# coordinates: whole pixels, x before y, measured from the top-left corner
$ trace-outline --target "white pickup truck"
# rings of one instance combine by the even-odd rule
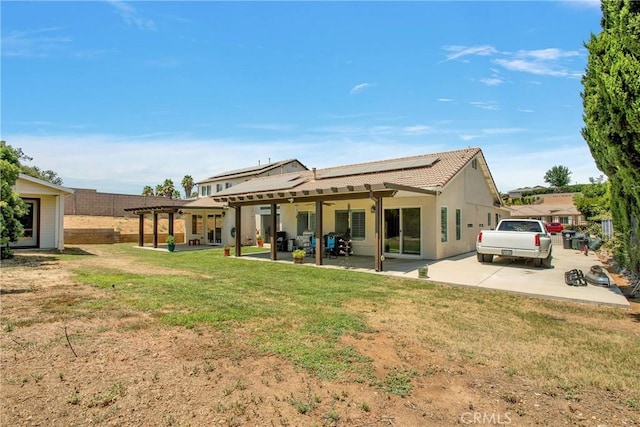
[[[479,262],[492,262],[494,255],[508,257],[534,259],[534,266],[550,268],[552,257],[552,244],[551,237],[542,221],[526,219],[503,219],[498,224],[495,230],[482,230],[478,235],[476,243],[477,258]]]

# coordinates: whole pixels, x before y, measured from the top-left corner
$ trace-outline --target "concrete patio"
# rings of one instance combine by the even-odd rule
[[[552,269],[534,268],[530,262],[495,257],[494,263],[479,263],[474,252],[438,261],[415,260],[398,258],[387,258],[383,264],[384,271],[375,273],[373,257],[357,256],[330,258],[324,258],[323,268],[347,268],[356,271],[408,278],[419,278],[419,268],[428,266],[427,280],[440,283],[499,290],[535,297],[611,306],[630,309],[630,304],[615,284],[610,287],[591,285],[577,287],[564,284],[564,273],[572,269],[580,269],[586,274],[593,265],[602,265],[596,255],[592,252],[585,256],[583,252],[556,246],[553,255]],[[242,255],[242,259],[270,261],[270,253],[268,252]],[[292,263],[291,254],[286,252],[278,252],[278,262]],[[305,259],[305,266],[316,267],[314,257],[310,256]]]

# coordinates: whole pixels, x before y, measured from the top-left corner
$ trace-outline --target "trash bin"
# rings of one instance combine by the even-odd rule
[[[578,250],[582,251],[587,241],[586,235],[581,233],[576,233],[572,238],[572,246],[571,244],[572,249]]]
[[[287,242],[287,250],[288,252],[292,252],[294,249],[295,243],[295,239],[288,239]]]
[[[562,231],[563,245],[563,249],[571,249],[572,247],[572,240],[573,236],[577,233],[573,230],[564,230]]]
[[[602,246],[603,242],[602,238],[596,237],[592,239],[591,238],[588,244],[590,250],[595,251],[596,251]]]

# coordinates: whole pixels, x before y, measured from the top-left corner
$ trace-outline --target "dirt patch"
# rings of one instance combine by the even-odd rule
[[[441,426],[475,424],[527,426],[531,425],[638,426],[639,412],[621,404],[625,396],[603,390],[550,390],[504,372],[504,368],[450,355],[433,346],[425,344],[412,319],[412,302],[395,301],[382,318],[376,311],[362,307],[372,332],[342,337],[342,341],[372,359],[378,384],[344,379],[324,381],[282,359],[257,353],[251,346],[251,331],[223,331],[205,327],[190,329],[163,326],[157,319],[140,311],[113,310],[110,318],[97,317],[91,307],[109,305],[113,292],[76,283],[72,271],[80,267],[107,266],[142,275],[151,268],[124,258],[105,257],[99,247],[87,246],[75,259],[62,262],[52,255],[36,252],[21,253],[16,259],[3,262],[1,276],[2,329],[0,337],[2,371],[0,424],[8,426],[32,425],[197,426],[321,426]],[[405,387],[409,378],[411,389],[391,394],[390,389]],[[194,274],[186,271],[166,270],[172,274]]]

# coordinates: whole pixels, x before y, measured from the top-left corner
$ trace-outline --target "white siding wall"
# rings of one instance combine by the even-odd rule
[[[40,224],[39,228],[40,236],[40,248],[47,249],[52,249],[57,248],[57,240],[58,236],[57,231],[56,200],[56,196],[42,196],[40,202]]]

